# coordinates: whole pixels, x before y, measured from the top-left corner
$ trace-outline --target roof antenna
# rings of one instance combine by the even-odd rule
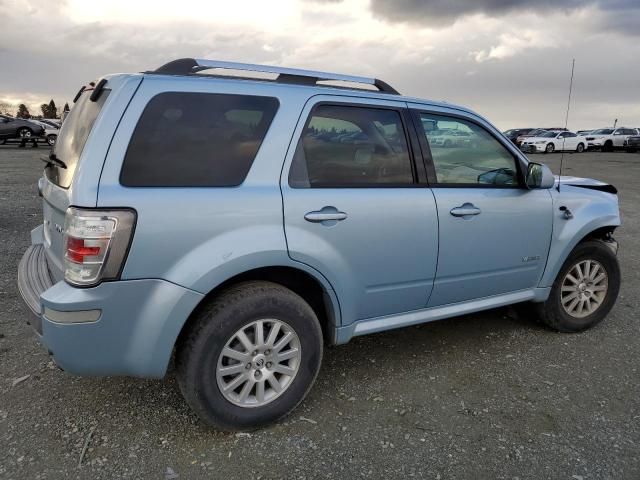
[[[567,130],[571,99],[572,89],[574,75],[575,61],[575,57],[572,61],[571,77],[570,81],[568,101],[567,105],[565,121],[565,131]],[[564,145],[565,140],[563,137],[563,148],[561,153],[560,166],[557,191],[560,192],[561,179],[563,167]]]

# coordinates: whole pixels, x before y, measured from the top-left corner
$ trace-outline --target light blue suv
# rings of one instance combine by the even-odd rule
[[[59,366],[73,374],[163,377],[173,357],[181,390],[189,404],[205,422],[223,429],[249,429],[281,419],[304,399],[319,372],[324,344],[343,344],[356,336],[521,302],[551,328],[567,332],[581,331],[601,321],[611,309],[619,291],[620,275],[612,233],[620,223],[616,189],[609,184],[580,178],[555,179],[547,167],[531,162],[487,120],[463,107],[402,96],[381,80],[300,70],[182,58],[148,73],[109,75],[81,90],[50,155],[38,187],[43,198],[44,222],[31,232],[32,244],[19,265],[18,285],[26,303],[35,314],[34,329]]]

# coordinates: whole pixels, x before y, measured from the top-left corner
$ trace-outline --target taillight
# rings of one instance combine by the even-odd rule
[[[136,218],[134,211],[115,209],[102,210],[84,209],[71,207],[66,211],[64,236],[65,254],[64,253],[65,280],[71,284],[85,286],[93,286],[104,280],[113,280],[119,277],[131,241]]]

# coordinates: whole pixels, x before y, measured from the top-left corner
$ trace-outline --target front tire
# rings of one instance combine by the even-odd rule
[[[576,148],[577,153],[583,153],[585,149],[584,145],[583,143],[579,143],[577,146],[577,150]]]
[[[239,284],[223,292],[212,302],[197,313],[194,322],[180,340],[176,355],[176,366],[179,385],[185,400],[205,423],[223,430],[240,430],[253,429],[275,422],[290,413],[305,397],[312,386],[319,371],[322,358],[322,331],[314,311],[301,297],[284,287],[270,282],[254,281]]]
[[[54,146],[56,142],[57,136],[58,135],[52,134],[51,134],[47,136],[47,142],[50,146]]]
[[[589,240],[577,245],[563,265],[554,283],[549,297],[546,302],[537,305],[539,318],[548,326],[560,332],[578,332],[591,328],[603,320],[611,310],[618,296],[621,281],[619,264],[616,255],[602,240]]]

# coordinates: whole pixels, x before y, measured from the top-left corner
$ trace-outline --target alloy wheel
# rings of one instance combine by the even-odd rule
[[[299,369],[301,361],[301,345],[297,334],[287,323],[274,319],[261,319],[248,324],[238,330],[227,342],[219,357],[216,370],[216,378],[219,389],[225,399],[240,407],[261,407],[273,401],[286,391],[293,381]]]
[[[608,289],[608,275],[602,264],[594,260],[582,260],[574,265],[567,273],[563,280],[560,293],[562,306],[566,313],[575,318],[583,318],[588,316],[595,312],[603,302],[606,296]]]

